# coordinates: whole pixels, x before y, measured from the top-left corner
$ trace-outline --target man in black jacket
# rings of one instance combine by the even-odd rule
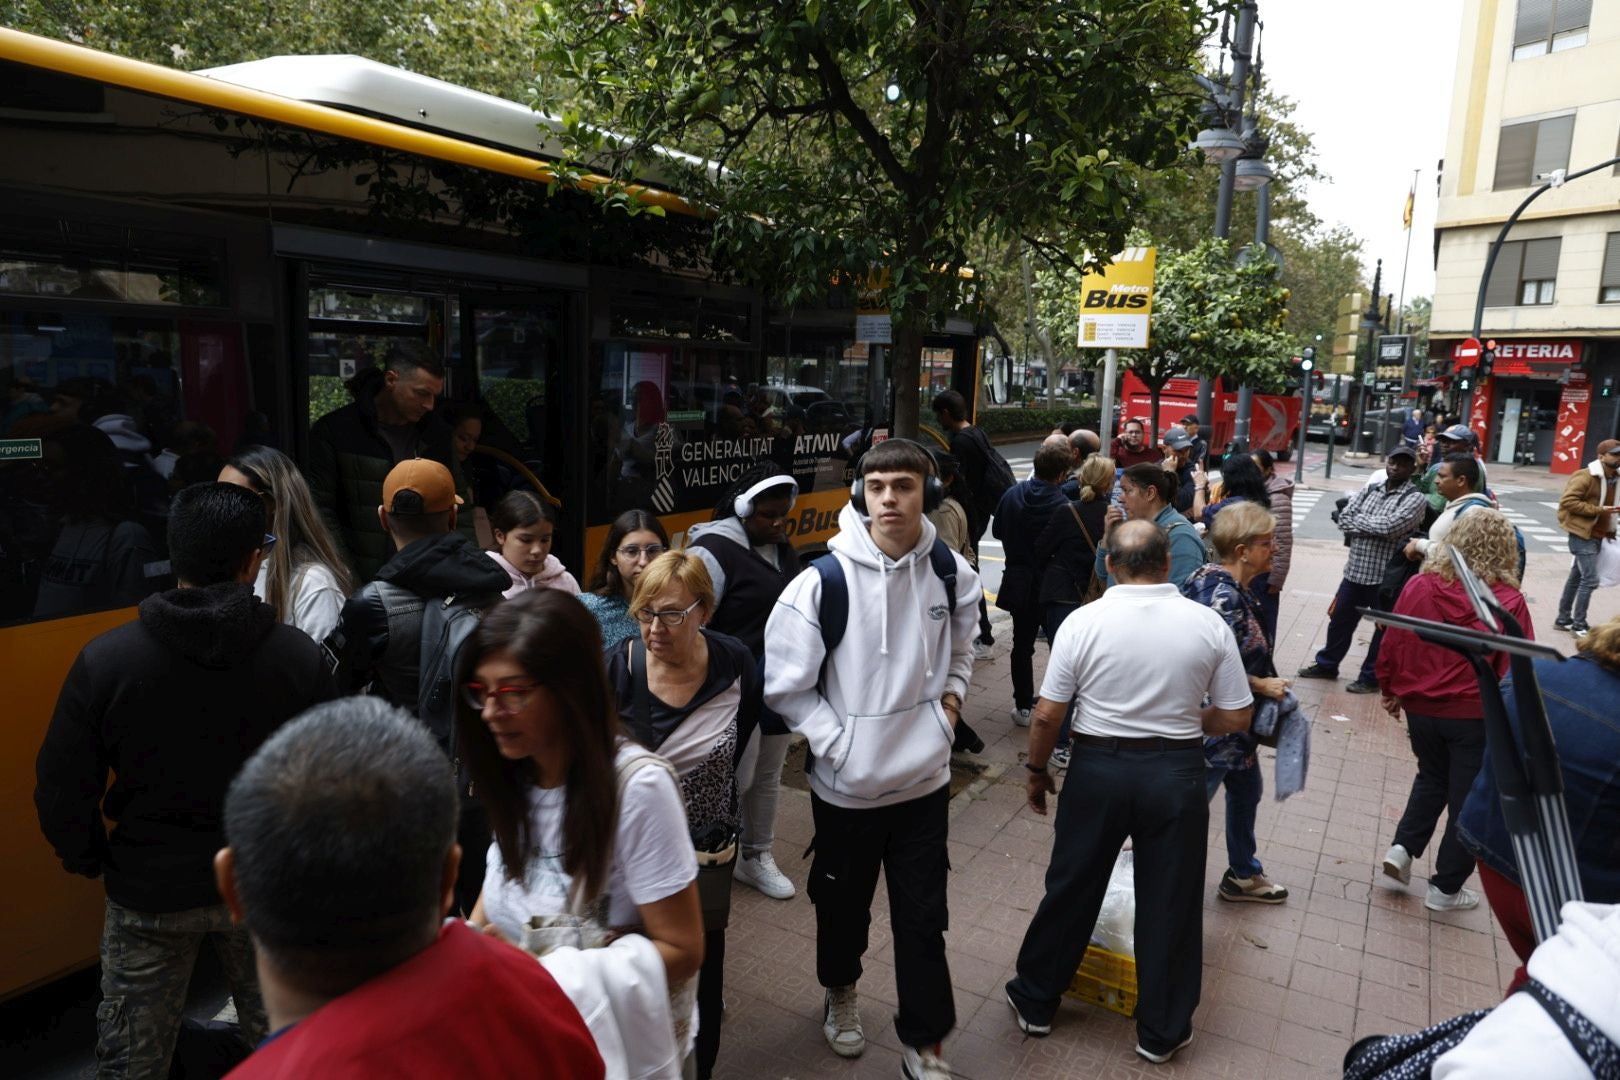
[[[214,883],[212,857],[224,844],[222,820],[226,787],[245,760],[284,722],[336,694],[322,651],[301,632],[280,623],[251,589],[269,539],[262,500],[231,484],[205,483],[182,490],[174,499],[167,529],[172,568],[181,587],[143,599],[137,620],[98,636],[82,649],[65,682],[36,764],[35,801],[42,829],[68,871],[103,880],[108,895],[101,954],[102,1007],[98,1010],[98,1076],[167,1077],[194,960],[205,937],[223,961],[245,1037],[254,1044],[267,1033],[250,942],[232,923]]]
[[[387,474],[375,515],[396,552],[378,571],[375,578],[347,601],[325,648],[336,661],[338,686],[347,694],[369,687],[370,692],[429,722],[419,711],[423,613],[426,602],[453,596],[480,608],[495,604],[511,582],[506,572],[471,541],[456,531],[459,505],[463,503],[449,469],[434,460],[418,459],[399,463]],[[464,853],[456,892],[462,911],[470,911],[482,885],[485,857],[490,838],[487,823],[479,804],[464,797],[460,839]],[[428,724],[446,755],[453,754],[452,731]]]
[[[471,497],[453,449],[453,433],[448,423],[433,410],[445,382],[443,365],[422,344],[403,340],[390,348],[383,369],[367,369],[349,384],[354,401],[320,418],[311,429],[306,477],[316,503],[359,580],[371,581],[395,549],[376,515],[384,479],[394,464],[419,457],[437,461],[451,471],[457,491]],[[462,527],[469,540],[474,538],[470,514]]]
[[[993,534],[1004,544],[1005,565],[996,604],[1012,615],[1014,637],[1011,658],[1014,705],[1011,716],[1015,725],[1028,728],[1035,697],[1033,678],[1034,643],[1042,622],[1038,591],[1044,570],[1035,557],[1035,542],[1056,512],[1067,504],[1060,487],[1072,459],[1068,442],[1060,438],[1056,443],[1043,443],[1034,456],[1034,477],[1014,485],[1003,496],[994,516]]]

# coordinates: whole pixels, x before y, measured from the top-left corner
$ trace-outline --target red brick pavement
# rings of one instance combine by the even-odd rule
[[[1422,907],[1430,860],[1416,860],[1411,886],[1399,889],[1375,870],[1404,806],[1414,768],[1403,725],[1380,711],[1376,698],[1344,694],[1343,683],[1301,681],[1295,688],[1315,717],[1308,789],[1282,804],[1267,797],[1259,812],[1260,855],[1270,875],[1291,889],[1286,906],[1230,905],[1213,899],[1224,849],[1221,803],[1212,806],[1202,996],[1192,1045],[1165,1067],[1135,1057],[1133,1022],[1099,1008],[1066,1001],[1048,1039],[1027,1039],[1015,1027],[1000,992],[1039,897],[1051,842],[1051,823],[1023,808],[1021,757],[1027,733],[1010,725],[1009,633],[1000,634],[995,656],[979,665],[965,713],[986,741],[987,783],[959,794],[952,806],[949,956],[959,1021],[945,1052],[959,1077],[1338,1077],[1343,1052],[1361,1034],[1412,1030],[1499,999],[1516,961],[1487,909],[1435,915]],[[778,903],[740,886],[735,893],[727,960],[726,1025],[717,1076],[730,1078],[893,1077],[899,1074],[899,1049],[892,1023],[895,995],[887,905],[880,888],[860,993],[868,1049],[855,1062],[837,1058],[825,1047],[820,1030],[821,991],[814,977],[814,917],[803,891],[811,831],[808,795],[785,787],[775,855],[801,889],[795,900]],[[1304,540],[1297,545],[1279,627],[1278,668],[1287,672],[1306,662],[1323,637],[1327,603],[1339,580],[1344,549],[1336,543]],[[1526,589],[1538,628],[1567,652],[1573,643],[1550,628],[1568,557],[1532,551]],[[1605,590],[1593,601],[1593,623],[1620,613],[1620,590]],[[1353,673],[1371,629],[1365,623],[1343,670]],[[1046,652],[1037,646],[1037,675]]]

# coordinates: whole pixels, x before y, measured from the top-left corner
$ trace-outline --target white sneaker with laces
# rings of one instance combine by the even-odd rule
[[[734,871],[734,879],[753,888],[772,899],[785,900],[793,898],[796,894],[796,888],[789,878],[778,869],[771,852],[765,852],[755,857],[743,856],[738,859]]]
[[[1404,885],[1410,883],[1412,857],[1404,846],[1399,844],[1393,844],[1382,861],[1382,870],[1383,874],[1398,881]]]
[[[1015,707],[1010,711],[1011,719],[1015,726],[1026,728],[1030,726],[1032,709],[1020,709]]]
[[[1479,903],[1480,898],[1477,892],[1466,888],[1459,888],[1456,893],[1449,894],[1442,891],[1436,886],[1431,885],[1425,900],[1425,907],[1434,911],[1457,911],[1475,908]]]
[[[976,640],[973,645],[973,654],[976,662],[986,660],[991,657],[993,646]]]
[[[864,1034],[858,1013],[858,998],[855,984],[843,987],[827,988],[825,997],[823,1032],[829,1047],[839,1056],[851,1058],[861,1056],[865,1046]]]
[[[951,1068],[940,1055],[940,1047],[937,1043],[933,1048],[924,1048],[902,1047],[902,1075],[909,1080],[952,1080],[953,1074]]]
[[[1055,746],[1048,760],[1050,767],[1060,770],[1065,770],[1069,767],[1071,759],[1071,746]]]

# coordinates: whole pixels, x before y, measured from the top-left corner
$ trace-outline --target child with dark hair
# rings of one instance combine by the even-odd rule
[[[499,550],[486,552],[511,578],[513,585],[502,594],[506,599],[529,589],[553,588],[576,596],[580,591],[578,583],[551,551],[557,519],[556,510],[542,497],[532,492],[519,490],[510,492],[501,498],[491,513],[491,524]]]

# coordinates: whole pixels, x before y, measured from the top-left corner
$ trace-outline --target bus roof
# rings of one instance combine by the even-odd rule
[[[539,133],[540,116],[522,105],[356,57],[284,57],[190,73],[0,27],[0,59],[181,101],[221,109],[539,182],[553,180]],[[626,188],[645,203],[688,215],[703,216],[704,210],[668,190],[632,183]],[[606,177],[590,175],[581,182],[588,189],[611,185]],[[290,81],[299,72],[309,79],[297,96]],[[527,122],[527,133],[515,134],[519,112]]]

